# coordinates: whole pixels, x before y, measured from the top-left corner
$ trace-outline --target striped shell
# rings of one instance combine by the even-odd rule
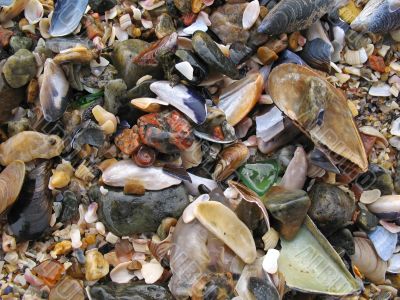
[[[21,190],[24,181],[25,175],[25,166],[24,162],[17,160],[8,165],[0,174],[0,213],[2,213],[10,207],[14,203],[18,196]]]

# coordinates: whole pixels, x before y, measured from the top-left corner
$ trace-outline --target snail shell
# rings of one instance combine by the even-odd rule
[[[145,145],[141,145],[137,152],[134,154],[133,158],[136,164],[141,167],[148,167],[154,164],[156,157],[156,151],[152,148]]]

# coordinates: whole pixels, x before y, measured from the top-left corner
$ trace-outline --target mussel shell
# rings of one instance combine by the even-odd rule
[[[332,172],[336,174],[340,174],[339,170],[331,160],[321,151],[317,149],[313,149],[309,154],[309,159],[311,163],[312,164],[330,172]]]
[[[400,28],[400,10],[398,10],[391,12],[389,8],[389,0],[370,0],[364,8],[363,10],[351,24],[351,26],[354,30],[361,31],[368,31],[374,33],[379,33],[383,34]]]
[[[271,96],[274,102],[289,118],[293,120],[298,127],[311,138],[318,148],[342,165],[346,167],[345,171],[354,170],[358,172],[366,171],[368,167],[368,161],[363,144],[345,97],[340,93],[324,78],[310,69],[302,66],[291,64],[284,64],[274,69],[270,74],[268,85]]]
[[[248,59],[255,51],[254,49],[241,42],[233,42],[229,49],[230,57],[230,58],[234,64],[238,65]]]
[[[58,0],[55,5],[54,12],[52,17],[49,32],[51,36],[55,37],[64,36],[69,34],[74,31],[79,24],[88,4],[88,0],[73,0],[75,1],[67,0]]]
[[[28,174],[17,201],[8,214],[8,223],[14,235],[19,241],[34,240],[39,238],[49,226],[52,212],[52,204],[53,200],[51,192],[48,188],[49,179],[51,175],[52,163],[49,159],[41,162]]]
[[[299,56],[291,51],[286,49],[280,54],[278,60],[275,61],[272,65],[272,69],[282,64],[289,63],[296,64],[300,65],[307,66],[307,63]]]
[[[329,73],[331,68],[330,64],[331,60],[331,54],[332,46],[320,38],[316,38],[311,41],[307,42],[304,47],[300,54],[301,58],[302,58],[312,67]]]
[[[258,32],[270,35],[277,35],[283,33],[288,33],[305,29],[309,27],[327,13],[334,8],[336,1],[316,0],[286,0],[284,1],[280,1],[266,16],[258,28]]]

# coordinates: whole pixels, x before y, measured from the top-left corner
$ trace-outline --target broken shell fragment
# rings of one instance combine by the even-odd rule
[[[395,250],[397,243],[397,235],[396,233],[392,233],[387,230],[383,227],[381,226],[377,226],[375,230],[368,234],[368,236],[371,241],[372,242],[377,253],[380,258],[385,261],[388,261],[393,254]]]
[[[228,208],[219,202],[213,201],[206,201],[198,204],[194,210],[194,214],[201,224],[214,234],[222,241],[246,263],[250,264],[253,263],[256,258],[256,249],[254,240],[250,231],[242,221]]]
[[[19,160],[16,160],[7,166],[0,174],[0,214],[7,210],[16,200],[21,190],[24,181],[25,175],[25,163]]]
[[[243,12],[242,25],[243,29],[250,29],[256,21],[259,15],[260,11],[260,5],[258,0],[253,0],[247,4],[245,9]]]
[[[95,57],[93,52],[85,47],[81,46],[77,46],[72,48],[63,51],[56,55],[53,60],[56,64],[68,63],[83,64],[89,64]]]
[[[264,271],[270,274],[275,274],[278,270],[278,261],[280,254],[280,253],[278,250],[274,249],[269,249],[263,259],[263,265],[262,263],[263,269]]]
[[[30,131],[23,131],[12,137],[0,145],[0,165],[7,165],[16,160],[20,160],[24,162],[29,162],[37,158],[49,159],[54,157],[60,155],[64,147],[62,139],[56,135],[46,135],[38,132]]]
[[[131,261],[127,261],[129,262],[124,262],[119,264],[113,268],[113,269],[110,273],[110,277],[112,281],[117,283],[119,284],[123,283],[127,283],[132,279],[136,276],[135,275],[133,271],[132,273],[128,268],[131,263]]]
[[[220,181],[224,180],[228,177],[243,164],[246,162],[249,156],[249,152],[248,147],[241,143],[237,143],[224,149],[219,155],[220,159],[217,164],[214,171],[213,177],[216,181]]]
[[[181,180],[168,175],[163,172],[161,167],[154,167],[142,168],[136,165],[133,161],[129,160],[122,160],[116,163],[115,163],[108,168],[103,172],[102,179],[104,183],[111,186],[120,187],[124,187],[128,180],[132,180],[134,179],[139,183],[140,183],[144,186],[146,190],[160,190],[171,186],[180,184]],[[157,178],[157,180],[153,179]]]
[[[131,104],[135,107],[141,110],[150,113],[160,112],[163,106],[168,106],[169,104],[170,103],[154,98],[138,98],[131,100]]]

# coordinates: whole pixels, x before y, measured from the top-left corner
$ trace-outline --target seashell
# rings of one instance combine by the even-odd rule
[[[125,186],[127,180],[136,180],[144,186],[146,190],[160,190],[181,183],[181,181],[175,178],[164,173],[160,167],[156,167],[142,168],[136,165],[133,161],[129,160],[122,160],[112,165],[103,172],[102,179],[105,184],[112,186],[121,187]],[[155,182],[154,178],[158,178]]]
[[[375,230],[368,234],[368,236],[374,246],[375,249],[378,255],[382,260],[387,261],[391,258],[395,250],[397,242],[397,235],[396,233],[392,233],[387,230],[383,227],[381,226],[377,226]]]
[[[156,259],[152,259],[149,263],[146,263],[146,262],[142,264],[141,273],[147,285],[148,284],[152,284],[159,280],[161,277],[164,271],[164,269],[161,265]]]
[[[44,9],[42,3],[38,0],[30,0],[26,6],[24,11],[24,15],[30,24],[35,24],[39,22],[43,16],[44,12]]]
[[[41,84],[40,93],[40,101],[44,116],[45,119],[50,122],[53,122],[57,120],[62,116],[66,109],[68,103],[67,94],[69,90],[69,83],[61,67],[55,63],[52,59],[48,58],[45,62],[43,79]]]
[[[250,231],[242,221],[228,208],[219,202],[213,201],[198,203],[194,210],[194,214],[199,222],[218,238],[222,241],[246,263],[249,264],[253,263],[256,258],[256,250],[254,240]]]
[[[308,164],[307,159],[306,153],[302,147],[297,147],[293,157],[289,164],[279,185],[285,188],[290,190],[297,189],[302,189],[306,181],[307,177]]]
[[[7,215],[10,228],[17,240],[20,241],[35,240],[42,236],[43,232],[49,228],[50,221],[52,213],[52,205],[53,201],[51,191],[47,188],[50,178],[52,165],[51,161],[45,161],[38,164],[33,170],[28,173],[17,201],[15,203]]]
[[[264,143],[269,141],[279,134],[284,130],[284,126],[282,112],[275,106],[265,114],[260,116],[256,117],[256,133],[257,137],[263,140]]]
[[[4,1],[0,3],[0,23],[5,23],[11,20],[19,15],[24,9],[28,4],[30,0],[13,0],[9,1]]]
[[[98,205],[95,201],[94,203],[91,203],[88,207],[88,209],[84,216],[85,222],[88,224],[95,223],[97,220],[98,219],[97,215],[96,211],[97,212]]]
[[[201,124],[205,121],[207,114],[205,99],[195,90],[187,86],[180,84],[172,87],[168,81],[158,81],[150,84],[150,90],[156,94],[162,100],[175,107],[179,110],[186,115],[197,124]]]
[[[137,166],[145,168],[153,165],[156,159],[156,151],[152,148],[145,145],[141,145],[138,150],[137,150],[133,156],[133,159]]]
[[[370,240],[360,237],[354,237],[355,249],[355,254],[350,256],[352,261],[353,266],[357,267],[358,271],[369,280],[376,284],[382,284],[385,280],[385,274],[387,270],[387,263],[380,259],[376,253]]]
[[[76,177],[83,180],[83,181],[88,183],[92,181],[95,177],[95,176],[85,164],[85,161],[83,161],[78,167],[75,172],[74,174],[75,176]]]
[[[95,59],[94,53],[87,48],[82,46],[76,46],[76,47],[68,49],[62,51],[54,57],[53,61],[57,64],[67,63],[88,64],[94,59]]]
[[[0,214],[7,210],[16,200],[21,191],[25,176],[25,163],[19,160],[15,160],[6,167],[0,174]]]
[[[331,44],[326,42],[320,38],[316,38],[306,43],[299,55],[302,59],[312,67],[326,72],[330,72],[331,67],[330,65],[333,48]]]
[[[129,262],[124,262],[119,264],[113,268],[113,269],[110,273],[110,277],[112,281],[118,283],[118,284],[127,283],[136,276],[135,275],[135,274],[128,269],[128,268],[131,263],[131,261],[127,261]]]
[[[400,216],[400,195],[386,195],[388,196],[383,196],[379,198],[373,203],[369,205],[368,206],[369,211],[373,213],[379,217],[381,219],[389,221],[393,221],[399,218]]]
[[[230,175],[244,163],[246,162],[249,157],[249,151],[247,147],[241,143],[236,143],[222,150],[222,151],[219,155],[220,159],[217,164],[213,173],[212,177],[217,181],[222,181],[229,177]]]
[[[325,294],[334,296],[347,295],[355,293],[360,290],[361,286],[353,277],[347,269],[342,260],[330,244],[313,223],[309,217],[306,217],[305,222],[293,240],[289,241],[281,238],[281,248],[278,264],[279,272],[281,272],[285,278],[288,287],[311,293]]]
[[[183,29],[182,32],[187,35],[193,35],[196,31],[200,31],[205,32],[208,30],[208,26],[212,24],[204,17],[205,12],[200,12],[200,13],[197,18],[196,21],[189,26]]]
[[[373,203],[380,198],[381,194],[381,191],[378,189],[372,189],[374,190],[363,191],[360,197],[360,202],[368,205]]]
[[[369,90],[368,94],[372,96],[379,97],[390,97],[391,95],[390,85],[383,83],[379,83],[377,84],[373,84]]]
[[[166,102],[155,98],[137,98],[132,100],[131,99],[131,104],[135,107],[141,110],[149,113],[153,113],[161,111],[162,107],[163,106],[167,106],[170,104]]]
[[[358,50],[353,50],[347,49],[344,54],[344,58],[346,63],[350,65],[361,65],[365,63],[368,59],[368,56],[365,49],[363,48],[362,48]]]
[[[107,111],[102,107],[100,105],[96,105],[92,110],[92,113],[94,117],[101,127],[105,133],[106,134],[111,134],[115,132],[117,128],[117,120],[114,114],[111,113]]]
[[[50,179],[49,184],[49,189],[53,190],[54,189],[60,189],[65,187],[69,184],[74,171],[72,166],[70,162],[66,161],[63,161],[62,164],[57,165],[56,169],[51,171],[53,174]]]
[[[398,0],[388,0],[389,7],[389,11],[391,12],[395,12],[396,10],[400,9],[400,1]]]
[[[94,249],[92,250],[91,250],[86,253],[85,262],[85,276],[86,280],[90,281],[94,281],[102,278],[106,276],[109,272],[109,263],[106,261],[101,253],[95,249]]]
[[[355,4],[354,0],[350,0],[346,5],[339,9],[339,15],[342,20],[349,24],[352,23],[361,12],[361,9]]]
[[[210,200],[210,196],[207,194],[203,194],[198,197],[190,204],[186,207],[182,215],[182,219],[185,223],[189,223],[193,221],[195,219],[194,210],[197,205],[202,202],[208,201]]]
[[[56,37],[65,36],[71,33],[77,28],[86,9],[88,4],[88,0],[79,0],[73,1],[65,0],[61,0],[56,2],[52,18],[51,19],[51,24],[49,32],[50,36]]]
[[[71,227],[70,233],[71,245],[74,249],[77,249],[81,247],[82,245],[81,236],[79,227],[75,224],[74,223]]]
[[[184,76],[189,80],[193,80],[193,76],[194,70],[192,66],[191,66],[189,62],[185,61],[180,63],[175,64],[175,68]]]
[[[199,141],[195,141],[190,148],[187,149],[181,152],[182,165],[185,169],[189,169],[193,167],[197,167],[202,161],[203,154],[201,144]]]
[[[128,27],[132,25],[131,18],[129,14],[123,14],[125,15],[120,16],[119,21],[121,30],[125,31]]]
[[[396,233],[396,234],[400,232],[400,226],[394,223],[391,223],[383,220],[379,220],[379,224],[380,224],[387,230],[392,233]],[[396,253],[397,251],[397,246],[395,251]]]
[[[351,24],[351,28],[357,31],[369,32],[376,33],[387,33],[394,30],[398,29],[400,25],[398,21],[400,16],[400,10],[390,11],[389,6],[389,0],[370,0],[366,5],[362,11],[357,17]]]
[[[386,147],[390,146],[389,145],[389,143],[385,136],[375,128],[371,126],[363,126],[359,128],[359,131],[364,134],[370,136],[375,137]],[[392,127],[393,129],[393,126]]]
[[[397,41],[395,42],[400,42],[400,29],[392,31],[391,30],[390,34],[393,40]]]
[[[368,167],[368,162],[364,147],[345,98],[327,81],[316,73],[305,67],[292,64],[285,64],[277,67],[271,72],[268,85],[271,96],[277,106],[305,132],[308,134],[317,147],[321,150],[331,159],[335,157],[340,157],[340,162],[339,167],[343,167],[343,164],[350,164],[351,170],[366,171]],[[338,144],[348,146],[337,148]],[[345,169],[349,172],[349,166]],[[339,131],[341,136],[336,135]]]
[[[253,109],[260,97],[262,92],[264,81],[262,75],[259,73],[252,73],[254,74],[249,74],[244,78],[229,85],[221,91],[218,107],[224,112],[227,120],[230,125],[235,126]]]
[[[278,35],[284,33],[289,33],[306,29],[321,18],[321,17],[334,9],[337,4],[336,1],[310,0],[287,0],[281,1],[266,15],[258,29],[258,32],[270,35]]]
[[[139,182],[137,182],[134,180],[132,180],[128,179],[125,184],[124,187],[124,194],[129,195],[144,195],[145,193],[145,189],[143,185]]]
[[[341,58],[341,53],[344,47],[345,43],[345,31],[339,26],[334,26],[332,30],[333,32],[334,39],[331,43],[334,49],[333,54],[332,52],[331,58],[332,62],[339,62]]]
[[[179,49],[175,52],[175,56],[177,56],[182,62],[186,62],[190,64],[191,68],[193,68],[193,77],[190,81],[197,84],[198,83],[202,81],[208,74],[208,69],[206,65],[198,59],[192,51],[183,49]],[[189,80],[190,76],[188,77],[184,77]]]
[[[387,272],[392,273],[399,274],[400,272],[400,254],[395,254],[389,259],[388,263],[388,267]]]
[[[4,231],[3,230],[2,239],[2,248],[5,253],[11,252],[16,250],[17,246],[16,245],[16,241],[14,237],[9,235]]]
[[[278,250],[274,249],[270,249],[266,252],[268,253],[264,256],[262,266],[264,271],[270,274],[275,274],[278,270],[278,261],[280,254],[280,253]]]
[[[264,250],[266,251],[270,249],[274,249],[277,245],[279,241],[279,234],[275,229],[271,227],[263,236],[262,239],[264,243]]]
[[[50,24],[50,20],[47,18],[42,18],[39,22],[39,29],[41,37],[45,39],[50,39],[51,37],[50,33],[49,35]]]
[[[334,162],[321,151],[317,149],[315,149],[310,152],[308,156],[310,163],[310,164],[322,169],[336,174],[340,174],[340,173],[339,169],[335,166]]]
[[[246,5],[246,7],[243,12],[242,25],[243,29],[250,29],[256,21],[257,20],[260,13],[260,5],[258,0],[253,0]]]
[[[60,155],[63,149],[63,141],[56,135],[46,135],[38,132],[30,131],[24,131],[15,135],[0,145],[0,165],[7,165],[16,160],[20,160],[24,162],[29,162],[35,159],[40,158],[49,159],[54,157]]]
[[[188,173],[190,177],[191,181],[192,182],[186,181],[184,181],[184,184],[189,194],[194,196],[198,196],[200,195],[199,190],[199,186],[203,185],[208,188],[207,189],[211,191],[217,188],[218,186],[217,182],[213,180],[194,175],[195,174]]]

